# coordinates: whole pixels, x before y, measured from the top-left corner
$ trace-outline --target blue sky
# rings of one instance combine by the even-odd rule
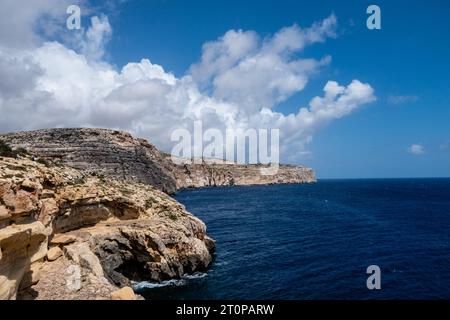
[[[356,79],[372,88],[376,102],[367,97],[346,115],[298,135],[298,143],[287,144],[288,153],[298,151],[304,155],[289,161],[314,167],[319,178],[450,177],[450,2],[446,0],[420,1],[303,1],[295,0],[259,1],[236,1],[129,0],[119,1],[85,1],[82,33],[70,33],[44,24],[39,31],[23,28],[21,35],[13,24],[20,19],[3,9],[2,25],[18,32],[13,35],[0,32],[0,46],[22,50],[20,55],[36,58],[35,68],[27,67],[28,77],[22,67],[3,69],[2,60],[11,58],[0,55],[0,76],[6,71],[9,79],[25,79],[21,86],[34,94],[26,95],[18,83],[0,82],[0,110],[9,116],[0,120],[0,131],[62,126],[96,126],[123,129],[144,137],[162,148],[167,136],[159,133],[164,127],[175,123],[182,110],[176,109],[171,117],[163,109],[171,107],[166,100],[158,104],[161,98],[160,92],[167,92],[173,98],[179,91],[181,96],[199,84],[185,79],[192,74],[192,66],[201,64],[202,46],[208,42],[220,45],[222,37],[231,30],[251,31],[259,37],[257,51],[285,28],[295,24],[302,28],[298,35],[314,24],[332,17],[338,19],[333,34],[294,52],[282,53],[277,57],[287,66],[296,59],[314,59],[319,65],[308,76],[306,86],[288,94],[288,99],[269,106],[284,116],[297,113],[301,107],[307,107],[312,98],[325,95],[323,90],[328,81],[335,81],[344,88]],[[369,30],[366,26],[366,7],[376,3],[381,9],[381,30]],[[53,16],[57,22],[65,17],[65,6],[55,11],[47,5],[40,5],[40,16]],[[151,75],[132,83],[128,81],[135,71],[146,66]],[[218,104],[219,100],[212,92],[199,92],[196,100],[201,104],[211,98]],[[34,29],[39,14],[20,15]],[[108,17],[97,21],[97,29],[87,30],[93,15]],[[296,138],[295,130],[302,128],[300,121],[288,130],[288,136]],[[32,45],[28,44],[31,32],[37,33]],[[318,63],[326,56],[332,57],[330,63]],[[2,98],[2,87],[10,89]],[[224,101],[232,107],[237,101]],[[13,107],[20,112],[11,116]],[[173,85],[174,78],[183,85]],[[182,100],[174,100],[184,108]],[[42,30],[54,32],[45,35]],[[78,52],[75,57],[70,49]],[[95,59],[89,55],[96,52]],[[12,76],[17,72],[21,77]]]
[[[450,1],[377,1],[382,13],[382,30],[370,30],[366,28],[366,8],[373,2],[363,1],[191,1],[130,1],[120,6],[118,14],[111,20],[115,34],[109,46],[110,60],[119,66],[146,57],[178,75],[182,75],[201,54],[201,47],[204,42],[215,39],[230,29],[256,30],[261,35],[271,34],[283,27],[296,23],[304,27],[334,12],[339,21],[338,38],[307,48],[302,55],[314,57],[328,54],[332,56],[332,63],[322,72],[311,79],[306,88],[278,107],[284,112],[294,112],[301,105],[306,105],[311,97],[319,93],[327,79],[334,79],[340,82],[347,82],[354,78],[371,83],[378,101],[364,107],[348,117],[336,121],[318,131],[310,145],[313,156],[302,161],[316,169],[319,177],[407,177],[450,176],[450,148],[444,147],[450,140]],[[423,154],[417,155],[407,152],[411,144],[422,144],[425,150]]]

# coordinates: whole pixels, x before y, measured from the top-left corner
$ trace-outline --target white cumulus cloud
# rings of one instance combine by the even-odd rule
[[[194,121],[201,120],[205,130],[209,128],[225,129],[272,128],[280,129],[281,159],[297,160],[308,153],[307,147],[316,131],[328,123],[348,115],[361,106],[375,100],[374,89],[368,84],[355,79],[347,84],[340,84],[335,81],[324,83],[323,95],[312,98],[308,106],[298,108],[298,112],[286,114],[276,111],[277,105],[305,87],[311,74],[330,61],[328,56],[317,59],[297,57],[304,47],[335,36],[336,16],[331,16],[304,29],[296,25],[282,29],[273,35],[263,39],[254,31],[230,30],[219,38],[204,45],[200,61],[192,65],[184,76],[178,77],[147,59],[129,63],[119,70],[103,59],[106,44],[113,31],[106,16],[92,18],[90,27],[78,34],[78,44],[71,49],[66,45],[55,41],[41,42],[32,46],[21,47],[2,40],[0,46],[0,132],[53,127],[102,127],[126,130],[138,136],[147,138],[162,149],[169,151],[174,143],[169,140],[174,129],[184,128],[192,130]]]
[[[212,96],[218,99],[233,103],[237,103],[241,106],[255,111],[262,108],[271,108],[275,105],[286,100],[293,94],[303,89],[307,83],[310,74],[317,71],[318,67],[329,63],[331,58],[326,56],[319,60],[296,58],[294,54],[302,51],[306,45],[324,41],[328,37],[335,37],[335,31],[337,20],[334,15],[314,24],[310,28],[302,29],[296,24],[282,29],[270,37],[262,39],[253,31],[231,30],[217,40],[204,44],[201,61],[191,67],[191,73],[195,81],[211,89]]]
[[[63,26],[66,17],[65,13],[69,4],[80,4],[81,0],[31,0],[27,1],[19,0],[0,0],[0,45],[12,48],[28,48],[40,42],[41,38],[36,31],[37,26],[43,34],[51,34],[57,31],[62,31],[59,26]]]

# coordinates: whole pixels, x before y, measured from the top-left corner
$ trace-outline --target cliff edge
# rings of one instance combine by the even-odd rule
[[[211,262],[216,243],[206,235],[206,225],[168,195],[182,188],[210,186],[266,184],[283,183],[307,183],[315,181],[314,170],[300,166],[280,166],[278,173],[271,176],[262,176],[258,165],[215,164],[211,163],[175,165],[167,153],[162,152],[145,140],[133,138],[129,133],[102,129],[50,129],[30,132],[21,132],[0,135],[0,244],[0,299],[126,299],[137,298],[130,287],[134,281],[159,281],[180,277],[187,273],[206,270]]]
[[[170,155],[159,150],[144,139],[136,139],[126,132],[103,129],[80,128],[82,129],[49,129],[27,132],[20,132],[0,135],[1,140],[16,148],[22,147],[28,150],[34,155],[46,159],[52,160],[77,169],[110,177],[115,179],[149,184],[169,194],[173,193],[180,189],[196,187],[238,185],[270,184],[289,183],[306,183],[315,182],[315,174],[313,170],[302,166],[280,165],[278,174],[263,176],[260,171],[261,165],[216,164],[212,163],[177,165],[172,162]]]
[[[157,281],[180,277],[184,274],[205,270],[212,260],[211,254],[214,249],[214,241],[207,236],[205,224],[185,210],[183,206],[164,193],[149,185],[115,180],[103,177],[93,176],[75,169],[47,163],[43,164],[27,159],[0,158],[0,299],[112,299],[119,288],[130,287],[132,281]]]

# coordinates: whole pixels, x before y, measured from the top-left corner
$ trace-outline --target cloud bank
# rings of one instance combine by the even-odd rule
[[[316,59],[299,57],[304,47],[336,37],[337,20],[333,14],[307,28],[296,25],[284,28],[269,37],[262,38],[254,31],[230,30],[216,40],[204,43],[200,60],[192,65],[183,77],[176,77],[148,59],[128,63],[120,71],[103,59],[106,44],[112,35],[112,29],[106,16],[93,17],[89,28],[78,34],[75,44],[41,40],[39,36],[13,40],[0,33],[0,132],[53,127],[101,127],[125,130],[147,139],[168,152],[174,144],[170,139],[171,131],[181,128],[192,130],[194,121],[202,120],[205,131],[209,128],[225,129],[280,128],[281,157],[291,161],[300,160],[315,132],[328,123],[348,115],[361,106],[375,100],[374,91],[371,86],[356,79],[344,85],[331,80],[324,84],[322,95],[312,98],[308,106],[299,108],[296,113],[284,114],[276,111],[277,105],[304,89],[312,73],[320,72],[320,68],[330,63],[331,57],[327,56]],[[44,6],[40,15],[29,15],[26,31],[30,30],[44,13],[53,14],[53,8]]]

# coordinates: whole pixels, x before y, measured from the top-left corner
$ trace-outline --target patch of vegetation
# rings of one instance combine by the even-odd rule
[[[27,171],[26,170],[28,169],[24,166],[20,165],[15,165],[7,164],[6,167],[11,170]]]
[[[13,149],[8,144],[1,140],[0,141],[0,156],[10,158],[15,158],[17,157],[17,153],[13,151]]]
[[[119,190],[123,193],[122,194],[126,195],[130,195],[134,193],[133,192],[126,188],[122,188]]]
[[[14,151],[18,154],[17,155],[24,157],[30,155],[30,153],[25,148],[21,147],[18,148]]]
[[[18,148],[13,150],[13,148],[2,140],[0,140],[0,156],[8,158],[17,158],[17,156],[25,157],[26,156],[30,155],[28,151],[25,148],[21,147]]]
[[[164,203],[160,205],[161,211],[169,211],[170,209],[168,205]]]
[[[79,177],[81,178],[76,178],[74,179],[69,181],[68,184],[74,186],[83,185],[87,182],[83,179],[85,178]]]
[[[149,208],[154,207],[152,206],[158,202],[153,198],[153,197],[149,197],[146,201],[146,207]]]
[[[95,172],[91,172],[91,176],[93,176],[98,178],[100,182],[105,183],[107,182],[106,176],[104,174],[100,174]]]
[[[40,158],[35,161],[46,166],[47,167],[51,166],[50,165],[50,162],[42,158]]]
[[[64,167],[64,163],[61,161],[57,161],[55,162],[56,161],[52,162],[53,165],[59,168],[63,168]]]
[[[171,212],[168,214],[169,219],[173,220],[171,221],[175,221],[179,218],[178,217],[175,213]]]

